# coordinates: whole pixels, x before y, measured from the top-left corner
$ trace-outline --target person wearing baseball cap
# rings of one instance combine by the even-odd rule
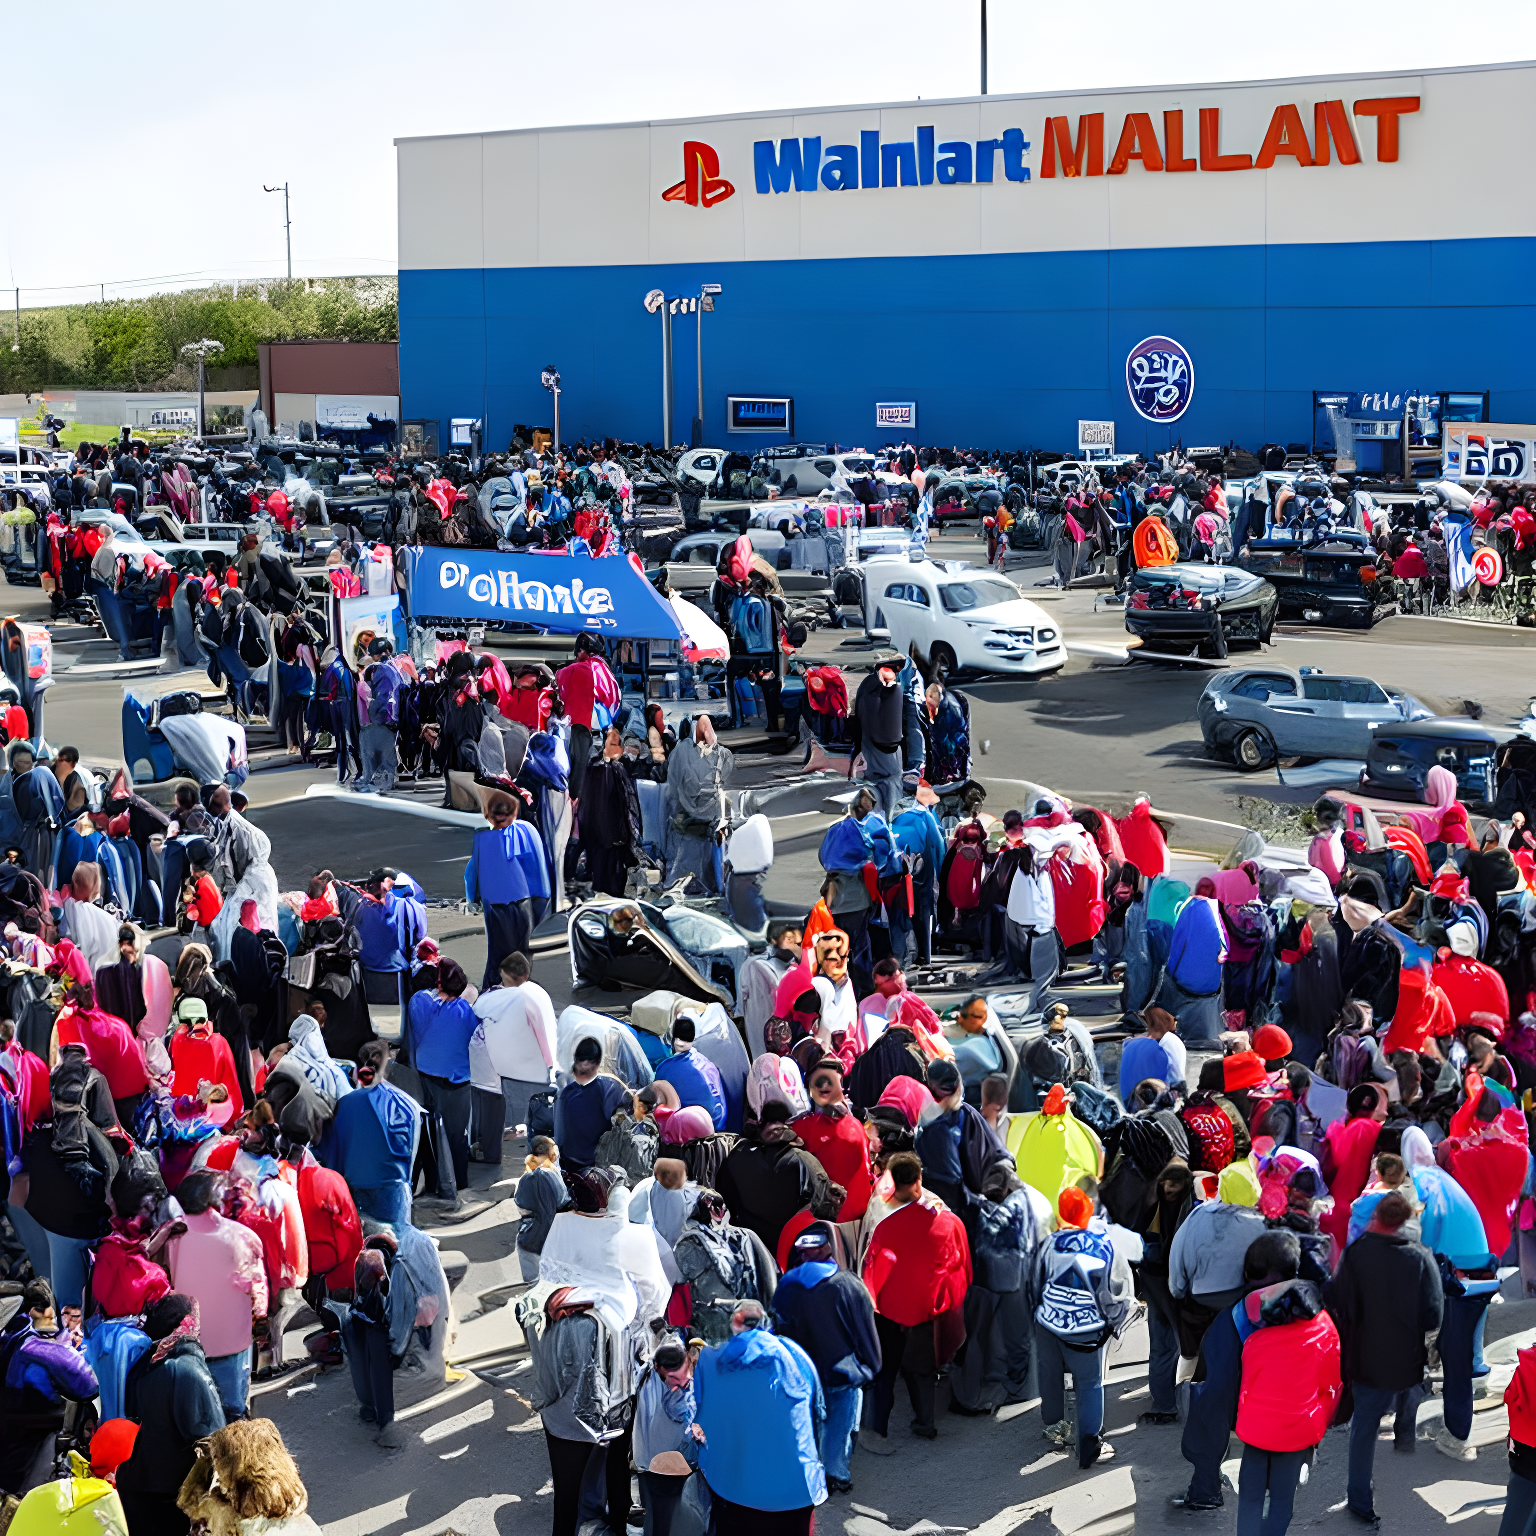
[[[829,1489],[837,1493],[851,1490],[850,1456],[859,1421],[864,1389],[881,1368],[882,1356],[871,1296],[857,1276],[838,1265],[831,1226],[817,1221],[794,1241],[790,1264],[771,1300],[775,1332],[799,1345],[814,1363],[826,1398],[826,1422],[821,1445]]]

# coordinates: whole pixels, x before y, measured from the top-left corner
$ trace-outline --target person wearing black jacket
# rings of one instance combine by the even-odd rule
[[[926,1060],[917,1044],[914,1030],[905,1024],[891,1023],[872,1045],[857,1058],[845,1079],[845,1093],[850,1103],[862,1114],[871,1110],[879,1101],[887,1086],[897,1077],[911,1077],[926,1086],[927,1076]]]
[[[600,758],[588,767],[582,787],[579,809],[581,843],[594,892],[623,897],[630,870],[640,863],[641,824],[638,793],[624,765],[621,734],[616,727],[608,727]]]
[[[1223,1506],[1221,1466],[1236,1424],[1242,1378],[1244,1333],[1240,1333],[1236,1319],[1242,1304],[1242,1299],[1219,1313],[1206,1331],[1201,1344],[1205,1378],[1191,1387],[1180,1451],[1195,1470],[1187,1492],[1172,1499],[1174,1507],[1190,1511],[1212,1510]],[[1291,1232],[1266,1231],[1249,1245],[1243,1264],[1243,1299],[1252,1291],[1298,1278],[1301,1253],[1299,1241]]]
[[[1353,1391],[1347,1496],[1350,1513],[1365,1522],[1375,1520],[1372,1474],[1379,1422],[1388,1411],[1395,1413],[1394,1450],[1406,1454],[1414,1450],[1416,1415],[1427,1365],[1424,1335],[1438,1331],[1444,1310],[1440,1273],[1428,1249],[1400,1232],[1413,1213],[1408,1197],[1394,1191],[1377,1203],[1366,1232],[1347,1248],[1324,1297],[1341,1337],[1343,1372]]]
[[[773,1296],[772,1309],[775,1332],[799,1345],[814,1363],[827,1401],[821,1450],[829,1487],[837,1493],[851,1490],[849,1459],[858,1425],[863,1389],[881,1369],[882,1355],[870,1294],[859,1278],[837,1264],[831,1230],[820,1221],[803,1231],[793,1244],[791,1263]]]
[[[881,651],[875,658],[875,670],[865,675],[856,692],[850,713],[851,753],[855,758],[862,749],[865,761],[865,776],[874,789],[888,824],[894,819],[896,804],[901,794],[903,773],[904,713],[903,694],[896,677],[903,658],[891,651]]]
[[[788,1123],[791,1109],[781,1101],[765,1102],[757,1125],[748,1124],[746,1138],[733,1148],[719,1168],[715,1188],[725,1198],[734,1224],[754,1230],[777,1260],[779,1240],[789,1219],[807,1209],[818,1219],[835,1220],[848,1191],[831,1180],[822,1165]]]
[[[190,1530],[189,1518],[176,1507],[179,1488],[195,1464],[197,1442],[225,1426],[225,1411],[197,1335],[198,1313],[194,1298],[172,1291],[149,1307],[143,1323],[152,1345],[128,1374],[125,1403],[126,1415],[141,1426],[131,1455],[118,1471],[117,1488],[131,1532],[184,1533]]]

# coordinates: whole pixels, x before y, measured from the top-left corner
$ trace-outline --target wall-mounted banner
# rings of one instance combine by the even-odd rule
[[[915,432],[917,428],[917,402],[876,402],[876,427],[883,430]]]
[[[430,547],[406,550],[409,604],[413,618],[420,624],[442,619],[526,623],[553,633],[597,632],[621,637],[675,639],[683,637],[678,620],[641,571],[626,557],[452,550]]]
[[[1192,400],[1194,385],[1194,368],[1189,354],[1181,344],[1167,336],[1152,336],[1144,339],[1131,350],[1126,359],[1126,382],[1133,408],[1148,421],[1170,423],[1179,419],[1187,410]]]
[[[1113,454],[1115,447],[1115,423],[1111,421],[1091,421],[1079,419],[1078,424],[1078,448],[1081,453],[1096,450]]]

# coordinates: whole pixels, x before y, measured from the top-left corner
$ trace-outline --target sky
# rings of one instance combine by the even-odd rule
[[[283,198],[262,186],[290,184],[294,275],[393,274],[396,262],[395,137],[972,95],[979,90],[979,0],[778,0],[768,6],[716,0],[568,0],[557,3],[373,0],[363,8],[327,0],[267,0],[257,11],[231,6],[143,12],[96,0],[75,0],[66,10],[14,5],[7,19],[8,57],[55,64],[7,72],[11,194],[0,196],[0,303],[25,307],[285,273]],[[989,90],[994,94],[1426,68],[1536,58],[1536,5],[1530,0],[1401,0],[1362,8],[1325,0],[1263,6],[1220,0],[1075,0],[1075,4],[989,0]]]

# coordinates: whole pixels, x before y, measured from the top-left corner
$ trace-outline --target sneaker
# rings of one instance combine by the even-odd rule
[[[840,1494],[851,1492],[853,1485],[851,1479],[844,1479],[827,1473],[826,1484],[830,1491]]]
[[[936,1440],[939,1435],[935,1425],[926,1425],[913,1421],[910,1427],[912,1434],[926,1440]]]
[[[1205,1502],[1193,1500],[1187,1494],[1181,1495],[1175,1495],[1170,1500],[1170,1504],[1173,1508],[1186,1512],[1211,1512],[1223,1508],[1224,1502],[1220,1496],[1213,1502]]]
[[[858,1434],[858,1444],[861,1449],[880,1456],[888,1456],[894,1454],[895,1447],[891,1444],[888,1436],[879,1434],[869,1428],[861,1428]]]
[[[1097,1436],[1089,1436],[1084,1438],[1079,1451],[1079,1469],[1086,1470],[1114,1459],[1116,1450],[1112,1443]]]
[[[1448,1458],[1462,1462],[1476,1462],[1476,1451],[1467,1442],[1451,1434],[1448,1429],[1442,1427],[1435,1437],[1434,1443],[1437,1450]]]
[[[1158,1426],[1176,1424],[1179,1420],[1179,1414],[1175,1411],[1148,1410],[1143,1412],[1139,1416],[1139,1421],[1146,1424]]]
[[[1361,1511],[1351,1506],[1346,1506],[1348,1513],[1352,1519],[1372,1530],[1380,1529],[1381,1519],[1374,1511]]]

